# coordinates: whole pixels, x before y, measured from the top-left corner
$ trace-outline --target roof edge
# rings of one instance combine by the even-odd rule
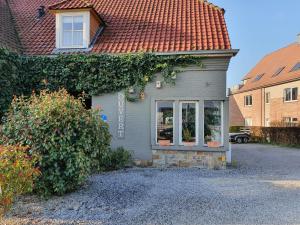
[[[218,6],[212,3],[207,0],[199,0],[202,2],[210,6],[211,6],[216,9],[220,11],[224,14],[226,13],[224,12],[226,12],[224,8]]]
[[[275,86],[284,84],[300,80],[300,77],[296,77],[298,78],[295,78],[279,82],[275,82],[267,85],[263,85],[255,88],[247,89],[242,91],[238,91],[230,95],[232,95],[239,94],[247,92],[256,90],[266,88]]]
[[[152,52],[153,54],[158,55],[164,56],[179,55],[193,55],[210,56],[216,56],[220,55],[225,56],[230,56],[232,57],[237,55],[239,51],[239,49],[231,49],[227,50],[201,50],[187,51],[183,51],[165,52]]]

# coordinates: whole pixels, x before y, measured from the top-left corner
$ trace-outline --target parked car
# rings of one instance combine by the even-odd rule
[[[243,143],[247,143],[249,142],[251,138],[249,134],[247,133],[229,133],[229,141],[233,143],[237,143],[241,144]]]

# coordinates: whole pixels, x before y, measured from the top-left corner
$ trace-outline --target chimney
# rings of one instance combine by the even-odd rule
[[[37,18],[39,19],[45,15],[45,6],[41,5],[43,6],[40,6],[37,10],[37,14],[38,12]]]
[[[297,36],[297,43],[300,44],[300,32]]]

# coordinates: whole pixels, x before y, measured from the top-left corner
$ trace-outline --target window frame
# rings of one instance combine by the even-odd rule
[[[203,103],[203,133],[202,137],[203,139],[203,145],[204,147],[208,147],[208,144],[205,143],[205,101],[211,101],[220,102],[221,104],[221,140],[220,147],[224,147],[224,101],[220,100],[204,100]]]
[[[179,146],[198,146],[199,144],[199,101],[193,100],[195,101],[192,100],[188,101],[179,101],[179,116],[178,120],[179,124],[179,134],[178,138],[179,142]],[[184,145],[184,142],[181,140],[183,139],[182,134],[182,105],[185,103],[195,103],[195,112],[196,116],[195,121],[196,125],[195,123],[196,130],[195,135],[195,144],[193,145]]]
[[[270,104],[271,97],[271,93],[270,92],[266,92],[265,95],[265,104]]]
[[[244,97],[244,106],[250,107],[253,106],[253,99],[252,95],[247,95],[245,96]],[[247,99],[248,97],[251,98],[251,104],[247,104]]]
[[[253,118],[251,117],[247,117],[244,119],[244,123],[245,127],[252,127],[253,125]],[[246,121],[249,120],[251,120],[251,125],[246,125]]]
[[[175,110],[176,105],[174,100],[155,100],[155,144],[158,146],[163,146],[158,143],[158,137],[157,133],[158,125],[157,123],[158,119],[158,113],[157,115],[158,109],[158,102],[172,102],[173,108],[173,143],[170,143],[170,146],[175,146],[175,121],[176,117],[175,119],[176,114],[175,112],[176,108]]]
[[[298,87],[294,87],[292,88],[285,88],[283,91],[283,98],[284,102],[288,103],[289,102],[294,102],[298,101],[298,97],[299,93],[298,91]],[[296,99],[293,99],[293,90],[296,89],[297,91]],[[290,99],[288,100],[286,99],[287,95],[287,90],[291,91],[290,92]]]
[[[89,47],[90,39],[90,12],[88,11],[83,11],[81,12],[65,12],[57,13],[56,16],[56,48],[59,49],[85,49]],[[72,46],[64,46],[63,43],[63,17],[75,17],[77,16],[82,16],[83,22],[83,31],[82,29],[83,35],[83,44],[80,46],[70,45]]]

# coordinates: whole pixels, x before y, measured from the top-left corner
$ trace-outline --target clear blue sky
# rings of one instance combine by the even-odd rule
[[[225,0],[208,0],[211,2],[225,9],[226,11],[225,16],[233,48],[240,49],[239,53],[231,62],[228,74],[227,86],[230,87],[239,82],[244,75],[250,71],[263,56],[271,52],[296,41],[296,36],[300,31],[300,16],[299,12],[300,6],[300,0]]]

